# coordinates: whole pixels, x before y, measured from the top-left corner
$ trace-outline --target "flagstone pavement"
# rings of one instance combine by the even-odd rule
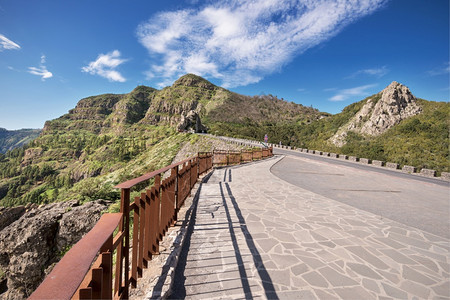
[[[201,185],[200,196],[193,216],[194,228],[187,236],[175,275],[172,298],[201,299],[433,299],[450,299],[450,241],[440,237],[318,195],[288,183],[271,174],[270,167],[281,158],[275,157],[261,162],[215,170],[207,182]]]

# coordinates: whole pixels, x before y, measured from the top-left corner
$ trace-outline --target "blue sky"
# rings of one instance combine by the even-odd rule
[[[249,95],[270,94],[327,112],[338,113],[346,106],[380,91],[394,80],[408,86],[417,97],[437,101],[449,101],[449,0],[443,0],[255,0],[251,1],[237,0],[207,1],[193,0],[138,1],[110,0],[48,1],[0,0],[0,126],[8,129],[41,128],[46,120],[57,118],[75,106],[81,98],[104,93],[127,93],[140,84],[159,88],[170,85],[180,76],[188,72],[200,75],[214,83],[236,92]]]

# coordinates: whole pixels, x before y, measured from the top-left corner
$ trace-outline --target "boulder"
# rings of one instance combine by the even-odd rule
[[[108,207],[109,202],[98,200],[81,205],[78,201],[69,201],[45,205],[31,209],[24,214],[19,219],[0,231],[0,267],[5,276],[7,290],[0,294],[0,299],[23,299],[29,296],[38,286],[52,267],[66,251],[94,226],[100,217],[102,212]]]

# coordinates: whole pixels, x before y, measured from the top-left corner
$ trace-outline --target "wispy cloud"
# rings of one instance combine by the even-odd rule
[[[389,68],[388,70],[387,66],[381,66],[383,67],[379,67],[366,69],[359,70],[347,77],[348,78],[353,78],[357,77],[361,75],[365,75],[374,76],[380,78],[389,73]]]
[[[223,0],[208,4],[198,9],[189,9],[159,13],[136,29],[139,42],[147,48],[154,62],[147,75],[158,78],[162,81],[172,81],[181,75],[190,72],[203,76],[220,79],[225,87],[241,86],[260,81],[264,76],[278,71],[294,57],[336,35],[343,27],[382,7],[387,0],[325,0],[321,1],[305,0]]]
[[[82,71],[94,75],[98,75],[102,77],[106,78],[111,81],[120,82],[125,82],[126,80],[118,70],[114,70],[123,63],[127,61],[127,59],[120,58],[121,54],[117,49],[113,51],[106,54],[100,54],[95,61],[89,62],[88,66],[82,67]]]
[[[376,86],[376,84],[368,84],[370,85],[365,85],[352,88],[339,90],[333,97],[329,98],[330,101],[342,101],[346,100],[351,97],[356,96],[365,96],[369,95],[367,90],[371,88]]]
[[[40,66],[38,67],[29,67],[28,70],[29,73],[34,75],[41,76],[41,80],[44,81],[49,78],[53,77],[53,74],[49,71],[48,71],[46,65],[45,67],[46,60],[46,56],[44,55],[42,55],[40,61]]]
[[[4,35],[0,34],[0,51],[3,51],[4,49],[9,50],[17,50],[21,48],[18,44],[5,37]]]
[[[443,66],[439,67],[429,71],[426,73],[430,76],[435,76],[447,74],[447,76],[450,72],[450,62],[448,62]]]

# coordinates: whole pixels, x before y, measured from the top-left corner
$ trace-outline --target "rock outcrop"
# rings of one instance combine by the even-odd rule
[[[177,130],[180,131],[191,131],[196,133],[200,133],[208,131],[207,130],[207,128],[203,125],[202,124],[199,115],[195,111],[191,110],[186,115],[182,115],[180,123],[177,126]]]
[[[423,109],[416,103],[416,99],[407,87],[399,83],[394,81],[381,92],[366,100],[364,105],[349,122],[342,126],[330,140],[334,144],[340,147],[344,145],[349,131],[368,136],[378,136],[399,123],[405,119],[416,115],[420,113]]]
[[[31,209],[24,214],[16,221],[0,231],[0,267],[3,278],[1,285],[7,290],[0,290],[0,299],[23,299],[30,295],[38,286],[45,276],[64,253],[95,225],[104,210],[108,207],[109,202],[98,200],[81,205],[78,201],[70,201],[50,204]]]
[[[19,206],[10,208],[6,207],[0,207],[0,231],[21,217],[25,212],[25,206]]]

